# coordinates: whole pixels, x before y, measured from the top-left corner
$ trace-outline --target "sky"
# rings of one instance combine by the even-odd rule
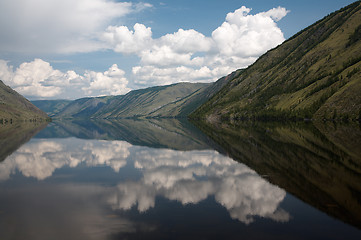
[[[92,96],[120,95],[136,89],[159,85],[165,85],[181,82],[212,82],[238,69],[247,67],[263,54],[321,18],[353,2],[352,0],[306,0],[302,1],[286,0],[163,0],[136,1],[99,0],[1,0],[0,5],[0,80],[30,100],[49,99],[75,99]]]

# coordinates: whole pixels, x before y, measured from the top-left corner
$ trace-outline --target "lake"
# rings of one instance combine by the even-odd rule
[[[315,123],[257,123],[223,124],[214,128],[204,125],[195,126],[189,122],[172,119],[83,121],[77,120],[71,121],[51,122],[47,126],[39,124],[35,126],[0,125],[0,239],[361,239],[361,130],[357,124],[344,125]]]

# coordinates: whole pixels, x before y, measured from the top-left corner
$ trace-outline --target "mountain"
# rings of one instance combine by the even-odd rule
[[[175,109],[181,105],[189,105],[188,100],[196,96],[207,88],[210,84],[202,83],[180,83],[170,85],[153,87],[131,91],[125,95],[100,97],[84,98],[76,100],[67,105],[63,110],[54,116],[58,118],[122,118],[145,117],[174,117],[180,112]],[[200,105],[200,104],[192,108],[194,109]],[[169,105],[173,105],[170,109]]]
[[[51,117],[52,117],[58,113],[63,109],[71,102],[73,102],[70,100],[36,100],[30,102],[40,109],[45,112]]]
[[[63,100],[43,100],[33,101],[34,104],[54,118],[97,118],[101,119],[108,118],[142,118],[146,117],[151,118],[185,117],[193,111],[222,88],[228,81],[241,72],[241,70],[238,70],[225,77],[220,79],[214,83],[179,83],[170,85],[153,87],[131,91],[125,95],[98,97],[93,97],[78,99],[73,101]]]
[[[6,122],[29,120],[34,120],[45,119],[49,118],[45,113],[36,107],[29,101],[21,95],[6,85],[0,80],[0,119],[1,123]]]
[[[199,118],[217,121],[221,119],[288,119],[292,118],[335,119],[361,119],[361,113],[361,17],[361,2],[358,1],[342,9],[329,15],[295,35],[277,47],[269,51],[232,80],[208,101],[191,114],[191,118]]]
[[[204,103],[214,95],[232,79],[240,74],[244,70],[240,69],[240,70],[235,71],[228,75],[219,79],[215,82],[210,84],[206,88],[202,88],[200,91],[193,92],[195,93],[190,95],[189,96],[174,102],[169,103],[159,110],[163,113],[159,116],[165,117],[172,116],[181,117],[185,117],[192,113],[196,109]],[[152,116],[156,116],[160,112],[155,111]]]
[[[106,118],[138,117],[169,117],[174,116],[178,113],[171,114],[168,106],[171,104],[179,104],[204,90],[209,84],[199,83],[180,83],[172,85],[155,87],[133,91],[123,96],[124,97],[114,99],[110,104],[104,107],[92,116]]]
[[[212,83],[179,83],[170,85],[153,87],[142,89],[132,91],[125,95],[114,96],[94,97],[83,98],[72,101],[64,100],[41,100],[33,101],[33,104],[49,114],[53,118],[96,118],[100,119],[111,118],[157,118],[180,117],[187,117],[193,111],[216,93],[232,79],[240,74],[244,70],[238,70]]]

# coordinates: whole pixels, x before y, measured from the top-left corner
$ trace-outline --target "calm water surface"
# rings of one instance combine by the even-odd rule
[[[328,178],[306,178],[297,182],[297,178],[281,179],[271,177],[280,170],[275,166],[257,169],[258,164],[252,169],[240,161],[233,160],[237,154],[237,150],[228,149],[221,145],[229,145],[226,140],[235,142],[230,136],[213,141],[188,123],[182,123],[174,120],[162,121],[141,121],[125,120],[116,122],[72,122],[52,123],[30,140],[11,153],[7,153],[0,165],[0,239],[361,239],[360,222],[360,195],[357,188],[352,188],[353,198],[337,199],[338,195],[347,195],[351,187],[345,184],[333,189],[330,183],[326,183],[330,189],[324,191],[319,189],[318,183],[298,191],[293,190],[297,184],[307,186],[313,181],[324,181]],[[353,170],[340,177],[356,181],[360,179],[357,163]],[[270,150],[264,157],[254,156],[261,161],[272,162],[273,156]],[[322,167],[319,174],[311,170],[300,169],[298,174],[323,175]],[[248,143],[263,149],[258,141]],[[244,159],[249,161],[249,153],[244,151]],[[243,142],[244,147],[253,152],[252,148]],[[277,143],[288,144],[283,140],[278,138]],[[256,133],[247,130],[245,136]],[[321,161],[328,161],[326,154]],[[296,171],[290,167],[289,172]]]

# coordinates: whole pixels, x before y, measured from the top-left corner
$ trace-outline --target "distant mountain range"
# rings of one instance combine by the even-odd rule
[[[3,123],[16,121],[31,120],[47,119],[49,117],[45,113],[36,107],[28,100],[18,93],[6,85],[0,80],[0,123]]]
[[[94,118],[103,119],[108,118],[112,119],[125,118],[167,117],[187,117],[193,111],[222,88],[228,81],[241,72],[241,70],[232,73],[228,76],[220,79],[214,83],[180,83],[164,86],[160,86],[137,90],[132,91],[125,95],[114,96],[96,97],[78,99],[73,101],[63,100],[45,100],[33,101],[34,104],[54,118]]]
[[[58,113],[64,109],[68,104],[72,102],[71,100],[36,100],[31,102],[40,109],[45,112],[51,117],[55,116]]]
[[[190,117],[207,119],[211,121],[217,121],[223,119],[288,119],[292,118],[333,119],[361,119],[361,113],[361,13],[361,2],[358,1],[342,9],[327,16],[289,39],[274,49],[267,52],[254,63],[233,79],[207,102],[194,112]]]

